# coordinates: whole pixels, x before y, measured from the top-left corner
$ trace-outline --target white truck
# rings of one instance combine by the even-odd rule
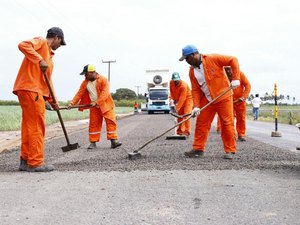
[[[155,112],[163,112],[167,114],[168,114],[170,110],[169,99],[169,83],[170,79],[169,70],[165,69],[162,69],[158,70],[146,70],[147,89],[148,93],[146,94],[147,110],[148,114],[152,114]]]

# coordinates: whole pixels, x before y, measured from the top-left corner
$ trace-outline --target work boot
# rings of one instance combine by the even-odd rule
[[[242,136],[239,136],[238,139],[239,142],[245,142],[246,140],[246,138]]]
[[[203,158],[204,156],[204,152],[202,151],[197,151],[193,149],[184,153],[185,156],[191,158]]]
[[[54,170],[56,168],[52,165],[47,165],[43,164],[43,165],[36,167],[30,167],[28,166],[26,171],[29,172],[50,172]]]
[[[27,166],[28,168],[27,161],[28,160],[20,159],[20,160],[19,171],[27,171]]]
[[[122,145],[122,143],[114,139],[111,139],[111,148],[113,148],[113,149],[118,147]]]
[[[89,146],[88,145],[88,149],[95,149],[96,147],[96,142],[91,142]]]
[[[227,153],[225,153],[223,157],[225,159],[227,159],[232,160],[235,153],[229,152]]]

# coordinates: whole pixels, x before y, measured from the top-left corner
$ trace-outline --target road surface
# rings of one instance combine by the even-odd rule
[[[270,144],[257,140],[251,128],[252,121],[248,125],[249,137],[245,143],[237,142],[238,153],[233,161],[222,159],[223,149],[220,137],[212,128],[206,147],[206,157],[202,159],[189,159],[183,157],[183,152],[192,148],[193,137],[186,140],[167,140],[163,137],[147,145],[142,151],[142,158],[132,161],[128,160],[127,153],[136,149],[149,140],[173,126],[174,122],[172,116],[163,114],[155,115],[141,114],[118,120],[118,133],[123,144],[121,148],[111,150],[104,131],[97,149],[89,150],[85,148],[88,146],[87,129],[70,135],[71,143],[78,142],[82,148],[64,154],[59,148],[66,145],[64,138],[50,139],[46,144],[45,154],[46,162],[54,164],[57,170],[48,174],[17,172],[19,149],[14,149],[0,154],[0,224],[226,224],[299,224],[300,200],[300,152],[287,150],[276,144]],[[173,130],[167,135],[173,135]],[[283,137],[288,136],[283,132]]]

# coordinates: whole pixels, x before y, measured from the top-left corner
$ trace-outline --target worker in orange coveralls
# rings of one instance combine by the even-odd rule
[[[78,91],[68,106],[70,107],[79,103],[82,104],[92,104],[93,107],[90,108],[89,135],[90,144],[87,149],[92,149],[96,148],[96,142],[100,142],[100,135],[102,127],[103,117],[106,123],[107,139],[111,141],[111,148],[121,147],[122,143],[118,141],[116,118],[114,111],[115,105],[110,93],[109,84],[108,80],[103,76],[97,73],[95,67],[90,64],[84,66],[83,70],[79,75],[85,75],[85,79],[82,83]],[[80,108],[79,110],[84,110],[84,108]]]
[[[187,83],[180,79],[180,77],[179,73],[175,72],[172,75],[172,79],[170,82],[170,97],[173,101],[175,105],[175,109],[178,115],[183,115],[191,113],[193,106],[193,101],[190,88]],[[192,121],[188,120],[187,121],[178,126],[177,131],[176,130],[177,135],[186,135],[188,138],[191,132],[191,122]],[[179,124],[184,118],[178,118],[177,121]]]
[[[192,111],[192,116],[195,117],[197,116],[193,149],[184,153],[186,157],[203,157],[206,143],[213,119],[216,113],[219,115],[222,127],[222,133],[221,135],[225,152],[224,157],[226,159],[233,159],[233,156],[236,152],[236,138],[234,126],[232,89],[202,111],[200,109],[213,100],[231,86],[233,88],[237,88],[240,84],[240,73],[238,61],[236,57],[214,54],[206,55],[200,54],[195,46],[191,45],[187,45],[182,50],[182,57],[178,60],[182,61],[185,60],[190,66],[189,75],[191,82],[194,107]],[[232,70],[232,80],[231,84],[224,72],[224,66],[231,66]]]
[[[138,108],[139,106],[137,102],[135,100],[134,106],[133,104],[134,110],[134,112],[137,113],[138,112]]]
[[[48,172],[54,170],[54,165],[46,165],[44,161],[44,148],[45,126],[45,100],[49,102],[55,110],[59,109],[59,104],[54,104],[48,87],[44,79],[43,71],[44,73],[45,71],[53,88],[51,76],[53,69],[53,63],[52,58],[55,50],[56,50],[62,45],[66,45],[63,32],[59,27],[52,27],[47,32],[46,39],[41,37],[36,37],[32,39],[21,42],[18,46],[21,52],[25,55],[17,76],[13,89],[13,93],[17,95],[22,109],[21,142],[20,164],[19,169],[21,171],[36,172]]]
[[[246,133],[246,100],[248,97],[251,89],[251,85],[247,78],[243,72],[240,72],[240,86],[233,90],[233,102],[234,112],[236,119],[236,130],[238,135],[238,139],[237,140],[242,142],[246,141],[246,137],[245,139]],[[231,67],[224,67],[225,71],[228,77],[229,81],[232,81],[232,74]],[[217,127],[217,131],[221,131],[221,125],[219,117],[218,118]]]

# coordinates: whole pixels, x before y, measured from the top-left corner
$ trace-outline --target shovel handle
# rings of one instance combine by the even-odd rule
[[[45,80],[50,92],[51,97],[52,97],[54,105],[56,103],[57,103],[54,93],[51,86],[50,82],[46,73],[46,71],[43,71],[43,73]],[[69,145],[70,147],[70,142],[64,125],[61,115],[59,110],[56,110],[60,122],[66,139],[68,147]]]

